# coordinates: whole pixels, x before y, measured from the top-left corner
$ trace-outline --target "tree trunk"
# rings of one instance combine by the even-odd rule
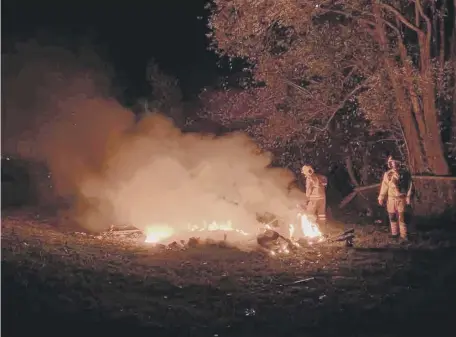
[[[399,121],[402,127],[404,139],[407,145],[410,170],[413,175],[427,170],[439,175],[449,175],[449,168],[445,156],[444,148],[439,125],[439,115],[436,103],[436,82],[433,77],[432,69],[431,44],[432,25],[428,17],[417,8],[416,17],[417,22],[416,26],[419,27],[419,15],[426,21],[426,29],[418,32],[418,40],[420,52],[419,67],[419,80],[415,81],[416,71],[408,61],[407,51],[404,45],[403,37],[397,34],[398,50],[402,62],[399,64],[391,53],[391,46],[379,6],[373,5],[373,12],[376,17],[376,31],[379,44],[383,52],[383,58],[385,69],[391,82],[396,102],[396,107]],[[452,199],[450,184],[442,184],[435,182],[416,182],[420,205],[415,211],[429,214],[435,212],[440,213],[451,203]],[[397,70],[401,65],[405,69],[404,78]],[[435,200],[442,200],[436,204]]]
[[[414,4],[417,6],[421,16],[426,23],[426,30],[418,33],[418,37],[420,60],[420,78],[419,82],[423,105],[423,112],[426,128],[426,135],[422,135],[424,143],[423,145],[427,161],[431,172],[438,175],[445,175],[449,174],[449,167],[445,157],[444,146],[441,136],[441,132],[439,124],[439,115],[436,104],[436,83],[433,77],[434,69],[432,63],[432,36],[433,34],[432,23],[429,17],[418,7],[419,3]]]
[[[441,135],[441,131],[439,126],[438,113],[435,102],[435,89],[434,82],[430,76],[425,76],[422,82],[423,102],[424,115],[426,123],[427,135],[423,136],[424,146],[426,153],[426,158],[430,169],[433,174],[440,175],[447,175],[450,173],[448,164],[445,157],[444,147]]]
[[[369,166],[370,168],[369,161],[369,147],[367,147],[363,154],[362,162],[362,166],[360,174],[361,178],[361,185],[366,185],[368,184],[369,176]]]
[[[426,166],[425,157],[422,150],[419,134],[414,118],[410,109],[409,102],[403,89],[397,79],[391,62],[387,62],[387,70],[393,85],[397,107],[399,120],[404,134],[404,141],[406,142],[408,153],[408,160],[411,172],[414,173],[420,173]]]
[[[431,33],[428,30],[426,38],[420,36],[419,41],[421,69],[420,70],[420,80],[419,82],[423,105],[423,112],[426,129],[426,134],[422,135],[423,141],[423,145],[428,165],[431,172],[438,175],[445,175],[449,174],[449,167],[445,157],[444,147],[441,135],[441,131],[439,125],[439,115],[436,104],[436,84],[432,72],[433,71],[431,53],[429,42],[429,37]]]
[[[397,65],[395,60],[393,60],[389,54],[389,46],[385,26],[379,6],[374,5],[373,12],[377,19],[376,25],[376,29],[379,45],[384,54],[384,58],[385,68],[392,85],[394,92],[399,121],[402,127],[403,132],[408,151],[408,158],[410,169],[412,173],[418,173],[426,168],[425,156],[421,148],[419,134],[414,116],[411,110],[411,103],[408,99],[397,70]]]
[[[451,133],[451,137],[450,141],[452,145],[452,154],[456,156],[456,0],[454,0],[454,5],[453,10],[454,18],[452,34],[450,41],[450,59],[452,63],[453,69],[453,92],[451,121],[452,125]],[[455,164],[456,158],[453,156],[453,169],[456,169],[456,162]]]
[[[351,182],[355,187],[359,187],[359,184],[357,180],[353,166],[353,163],[350,155],[345,158],[345,165]]]

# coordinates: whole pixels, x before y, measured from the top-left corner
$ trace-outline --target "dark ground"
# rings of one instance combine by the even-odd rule
[[[304,249],[295,255],[284,258],[272,258],[257,252],[242,252],[234,249],[209,247],[195,248],[180,252],[158,252],[144,244],[117,243],[66,233],[58,229],[58,221],[54,219],[37,219],[33,215],[16,213],[2,215],[2,336],[199,336],[416,336],[454,336],[456,312],[456,232],[439,229],[421,231],[412,244],[405,246],[389,241],[385,225],[356,226],[358,238],[355,248],[348,249],[339,244]],[[309,281],[290,285],[294,281],[312,277]]]

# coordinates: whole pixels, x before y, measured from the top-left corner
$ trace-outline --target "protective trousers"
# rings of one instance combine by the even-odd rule
[[[310,199],[307,205],[307,207],[306,211],[313,221],[315,221],[322,225],[326,225],[326,199],[322,198],[318,198],[320,199]]]
[[[389,217],[391,229],[391,234],[398,237],[399,233],[401,238],[406,239],[408,234],[407,227],[405,221],[406,197],[388,197],[387,202],[387,210]]]

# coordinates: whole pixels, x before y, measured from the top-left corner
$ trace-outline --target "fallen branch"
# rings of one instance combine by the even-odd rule
[[[353,165],[350,155],[345,158],[345,163],[349,177],[351,181],[354,186],[359,187],[359,184],[356,178],[356,176],[354,172]]]
[[[303,279],[302,279],[289,283],[284,284],[281,286],[289,286],[298,284],[303,283],[305,283],[312,280],[315,280],[315,277],[311,277]]]
[[[378,187],[382,184],[379,183],[377,184],[375,184],[364,186],[357,187],[353,190],[358,193],[359,192],[371,189],[377,187]]]
[[[450,176],[421,176],[413,175],[411,176],[415,179],[426,180],[437,180],[452,181],[456,181],[456,177]]]
[[[343,208],[344,207],[351,201],[355,198],[358,192],[358,191],[355,190],[352,192],[347,196],[343,199],[339,205],[339,208]]]
[[[348,195],[340,202],[339,207],[340,209],[344,207],[354,199],[357,195],[359,193],[366,190],[372,189],[378,187],[382,184],[377,183],[379,184],[371,184],[371,185],[355,187],[353,191]],[[423,180],[431,180],[452,181],[456,181],[456,177],[450,176],[428,176],[416,175],[412,175],[413,180],[414,179]]]
[[[137,230],[131,229],[133,230],[123,230],[115,231],[105,232],[107,233],[115,235],[126,235],[136,233],[145,233],[141,230]]]

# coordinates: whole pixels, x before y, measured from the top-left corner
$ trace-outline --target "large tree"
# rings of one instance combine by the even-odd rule
[[[394,135],[403,137],[407,146],[409,164],[412,171],[445,175],[449,173],[441,133],[441,109],[452,99],[449,85],[453,67],[450,55],[446,21],[453,21],[448,16],[449,1],[376,1],[354,0],[350,1],[244,0],[214,0],[211,6],[210,29],[214,48],[222,55],[232,58],[246,58],[256,85],[242,92],[253,109],[238,108],[239,119],[245,118],[253,110],[262,134],[277,134],[276,138],[293,137],[306,137],[311,139],[330,128],[337,113],[350,113],[354,109],[347,109],[347,104],[355,104],[370,122],[371,130],[387,130]]]

